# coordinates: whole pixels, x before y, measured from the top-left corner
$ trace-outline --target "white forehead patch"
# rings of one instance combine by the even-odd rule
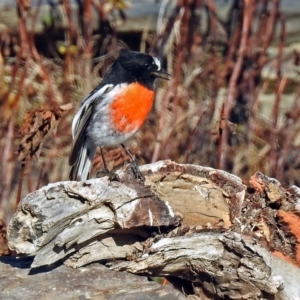
[[[161,69],[161,64],[158,58],[157,57],[153,57],[154,61],[153,63],[157,65],[158,71],[162,70]]]

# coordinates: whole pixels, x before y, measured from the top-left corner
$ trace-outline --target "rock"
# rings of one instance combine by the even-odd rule
[[[44,268],[39,268],[38,271],[30,270],[31,259],[25,258],[18,259],[11,257],[1,257],[0,264],[0,298],[8,300],[27,299],[35,300],[40,299],[80,299],[127,300],[154,300],[161,299],[165,300],[186,299],[182,294],[174,289],[170,286],[163,286],[149,280],[145,277],[136,276],[123,272],[118,272],[110,270],[99,264],[95,264],[78,269],[74,269],[64,266],[60,266],[54,269]]]

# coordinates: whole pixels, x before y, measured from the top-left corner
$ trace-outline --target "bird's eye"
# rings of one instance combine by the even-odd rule
[[[147,63],[144,64],[146,65],[144,65],[146,69],[149,69],[150,67],[151,66]]]

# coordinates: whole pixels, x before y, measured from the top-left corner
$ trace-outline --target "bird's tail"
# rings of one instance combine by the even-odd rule
[[[70,180],[81,181],[87,180],[92,162],[93,158],[95,154],[96,147],[92,146],[88,144],[86,138],[85,140],[79,149],[77,147],[73,147],[69,160],[69,164],[71,165],[71,169],[69,177]]]

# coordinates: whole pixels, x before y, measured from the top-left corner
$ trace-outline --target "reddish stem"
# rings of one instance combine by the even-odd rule
[[[250,32],[251,26],[251,22],[253,18],[254,0],[244,0],[243,20],[241,41],[240,46],[238,52],[237,60],[234,66],[232,74],[229,82],[228,93],[227,97],[224,103],[224,109],[222,113],[222,119],[226,121],[224,127],[222,131],[218,156],[218,162],[217,167],[221,169],[226,169],[226,162],[228,147],[227,148],[228,132],[228,122],[231,109],[235,98],[236,88],[237,81],[240,74],[243,61],[245,53],[247,46],[247,40]]]

